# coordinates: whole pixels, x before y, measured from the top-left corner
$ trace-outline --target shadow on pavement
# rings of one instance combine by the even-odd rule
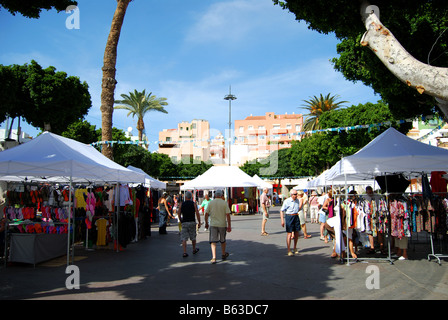
[[[268,237],[260,237],[258,223],[254,227],[254,216],[234,218],[234,231],[228,235],[227,251],[231,254],[225,262],[220,260],[214,265],[210,264],[211,254],[207,233],[201,232],[198,237],[199,253],[192,255],[191,242],[187,242],[189,257],[183,258],[176,226],[170,227],[168,235],[160,235],[156,232],[149,238],[130,245],[122,252],[107,250],[86,251],[77,248],[75,264],[80,269],[80,289],[68,290],[65,285],[68,276],[65,272],[65,262],[58,266],[45,266],[15,265],[0,269],[0,299],[65,299],[69,300],[124,299],[169,300],[281,300],[306,299],[446,299],[448,295],[445,265],[419,260],[400,261],[393,265],[386,263],[356,263],[350,266],[340,264],[338,260],[330,259],[331,246],[319,240],[318,226],[310,227],[311,239],[299,239],[299,255],[292,257],[286,256],[285,234],[278,225],[278,219],[270,220]],[[381,273],[381,290],[366,289],[366,267],[374,264]]]

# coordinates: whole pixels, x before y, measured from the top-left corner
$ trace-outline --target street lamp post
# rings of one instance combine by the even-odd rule
[[[231,146],[231,104],[232,100],[236,100],[237,99],[236,96],[232,95],[231,92],[231,86],[229,86],[229,94],[224,97],[224,100],[228,100],[229,102],[229,141],[229,148],[228,153],[229,163],[229,167],[231,164],[231,151],[230,153]]]

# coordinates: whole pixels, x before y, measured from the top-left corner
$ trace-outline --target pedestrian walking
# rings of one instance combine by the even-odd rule
[[[217,190],[215,193],[215,198],[208,205],[205,214],[205,228],[209,229],[209,241],[211,246],[212,256],[211,263],[214,264],[216,263],[216,249],[218,241],[221,244],[222,260],[224,260],[230,255],[226,250],[226,236],[227,232],[231,232],[231,219],[230,215],[231,211],[227,203],[224,199],[224,194],[222,190]],[[208,220],[210,216],[210,227]]]
[[[304,239],[312,238],[310,237],[312,236],[307,233],[306,224],[306,217],[309,205],[308,204],[308,198],[305,192],[301,190],[297,191],[298,195],[298,199],[301,203],[302,205],[300,210],[299,211],[299,217],[301,225],[301,231],[302,229],[304,235]]]
[[[266,224],[269,218],[269,210],[271,203],[271,202],[268,195],[268,188],[264,188],[262,193],[260,197],[260,202],[262,210],[262,215],[263,215],[262,219],[261,234],[263,236],[267,236],[268,234],[266,231]]]
[[[177,219],[178,221],[178,225],[179,235],[180,233],[182,228],[180,219],[178,215],[178,211],[180,204],[180,197],[177,195],[173,195],[174,205],[172,209],[172,213],[173,217]]]
[[[174,215],[172,213],[173,213],[174,201],[170,194],[167,193],[166,200],[167,205],[169,210],[170,213],[171,211],[171,214],[168,215],[167,220],[167,225],[170,225],[170,219],[174,219]]]
[[[192,195],[190,191],[185,192],[185,201],[178,205],[178,217],[180,222],[182,226],[181,231],[181,238],[183,250],[183,257],[189,257],[186,251],[187,247],[187,242],[189,238],[192,242],[193,254],[196,254],[199,250],[196,246],[196,238],[197,234],[196,229],[196,218],[199,228],[201,224],[201,220],[197,206],[193,200],[192,202]]]
[[[317,225],[318,221],[318,214],[319,208],[318,195],[316,191],[314,189],[309,200],[310,206],[310,219],[312,224],[316,223]]]
[[[326,195],[323,195],[319,200],[323,200],[321,210],[320,208],[319,217],[319,222],[321,222],[320,231],[321,235],[319,239],[325,241],[325,243],[328,243],[328,233],[325,227],[326,222],[329,217],[329,211],[330,207],[334,206],[333,203],[333,194],[332,190],[329,190]],[[333,216],[332,214],[331,217]]]
[[[159,234],[167,234],[166,230],[167,224],[167,219],[168,217],[175,218],[171,215],[170,211],[169,206],[166,199],[167,199],[168,195],[165,191],[161,197],[158,201],[159,217]]]
[[[287,236],[286,241],[288,253],[288,256],[292,256],[299,253],[297,246],[298,238],[298,234],[301,228],[300,220],[298,214],[302,207],[301,201],[297,199],[298,192],[293,189],[290,193],[290,197],[283,202],[282,207],[280,212],[281,216],[281,223],[282,227],[286,227]],[[294,247],[293,251],[291,251],[291,239],[294,243]]]
[[[305,221],[301,221],[302,223],[303,224],[309,216],[309,199],[308,195],[307,190],[303,190],[302,197],[303,209]],[[298,193],[300,196],[300,191]]]
[[[202,211],[204,215],[208,205],[212,200],[210,198],[208,193],[206,193],[204,199],[201,204],[200,207],[200,208]],[[207,231],[207,229],[208,228],[204,227],[204,231]]]

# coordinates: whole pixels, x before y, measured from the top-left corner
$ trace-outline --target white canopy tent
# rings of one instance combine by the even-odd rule
[[[258,189],[261,189],[268,188],[268,190],[272,191],[273,187],[273,185],[272,184],[267,182],[262,179],[256,174],[252,177],[258,184]]]
[[[28,142],[10,149],[0,152],[0,180],[9,181],[13,181],[12,177],[30,181],[43,181],[62,182],[69,183],[71,188],[73,182],[102,183],[128,183],[132,182],[141,183],[145,183],[145,175],[128,169],[107,158],[92,146],[48,132],[44,132],[43,134]],[[67,264],[69,264],[70,241],[68,241],[67,250]],[[69,219],[68,232],[68,239],[70,239],[70,227],[71,219]],[[69,207],[69,212],[71,212],[71,194],[70,192]]]
[[[310,189],[318,187],[326,186],[327,184],[327,178],[326,176],[328,172],[328,170],[326,170],[317,177],[316,178],[309,181],[308,182],[306,187]]]
[[[305,190],[313,188],[310,184],[311,181],[307,178],[303,178],[301,179],[296,179],[298,180],[298,184],[297,185],[293,187],[293,189],[298,190]]]
[[[215,189],[219,188],[240,187],[258,187],[258,182],[250,176],[237,167],[233,166],[213,166],[204,173],[196,178],[186,183],[185,184],[183,190],[204,189]]]
[[[142,169],[132,166],[128,166],[127,169],[129,169],[133,171],[138,172],[145,175],[145,181],[144,185],[147,187],[155,189],[166,189],[166,183],[165,183],[154,178],[145,173]]]
[[[346,178],[363,180],[387,174],[400,173],[419,175],[423,173],[429,173],[433,171],[448,171],[448,150],[425,144],[408,137],[393,128],[390,128],[384,132],[373,140],[363,148],[353,155],[343,158],[330,169],[327,175],[328,180],[337,180],[342,181]]]
[[[389,128],[356,153],[342,159],[329,170],[326,176],[329,180],[338,181],[346,181],[354,179],[371,179],[375,177],[401,173],[410,176],[417,176],[430,173],[433,171],[448,171],[448,150],[428,145],[408,137],[393,128]],[[389,260],[391,260],[390,255],[390,241],[389,244]]]
[[[339,176],[331,180],[327,177],[329,173],[330,169],[328,169],[316,178],[308,182],[307,189],[314,189],[318,187],[345,186],[345,185],[350,186],[359,186],[361,187],[370,186],[374,187],[375,183],[375,179],[368,179],[362,180],[355,177],[348,177],[346,180],[344,176]]]
[[[259,184],[257,180],[247,174],[239,168],[235,166],[213,166],[201,175],[194,179],[184,184],[181,188],[181,190],[210,190],[223,189],[227,192],[227,188],[246,187],[253,187],[258,188]],[[228,198],[229,194],[227,194]]]
[[[89,182],[121,182],[125,183],[132,182],[144,182],[145,177],[140,173],[127,169],[104,156],[92,146],[48,132],[44,132],[43,134],[28,142],[10,149],[0,152],[0,179],[4,180],[7,176],[28,177],[31,179],[59,179],[60,182],[78,181]]]
[[[197,181],[196,178],[197,180],[200,176],[199,174],[199,176],[192,180],[188,181],[185,182],[180,188],[181,191],[192,190],[196,189],[195,188],[194,185]]]

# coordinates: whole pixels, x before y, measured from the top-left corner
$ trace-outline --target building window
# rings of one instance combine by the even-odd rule
[[[172,140],[172,138],[170,137],[166,137],[166,142],[171,142]]]
[[[253,130],[253,126],[251,125],[249,125],[248,128],[248,130]]]
[[[244,126],[240,126],[239,129],[239,133],[244,133]]]
[[[297,132],[300,132],[301,130],[301,126],[298,124],[296,124],[295,127]]]
[[[291,129],[292,128],[291,124],[286,124],[286,129]]]
[[[274,131],[276,129],[280,129],[280,124],[274,124],[273,127]]]

